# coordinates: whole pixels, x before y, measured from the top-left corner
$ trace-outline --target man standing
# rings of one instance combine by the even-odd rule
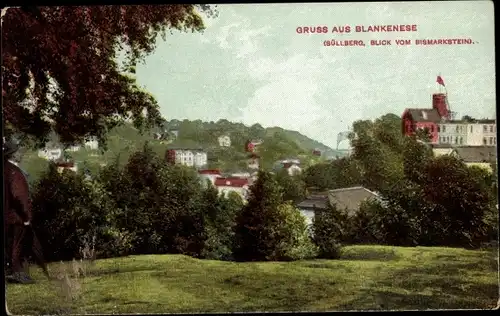
[[[18,149],[17,143],[11,142],[7,142],[4,137],[3,145],[4,181],[4,216],[5,214],[4,230],[7,243],[4,248],[6,260],[6,280],[11,282],[24,283],[30,283],[34,281],[23,271],[21,261],[22,242],[25,241],[25,234],[31,221],[31,206],[28,195],[26,199],[19,198],[15,192],[22,191],[28,191],[26,178],[22,179],[19,173],[20,171],[25,178],[25,173],[15,164],[11,160],[14,154]]]

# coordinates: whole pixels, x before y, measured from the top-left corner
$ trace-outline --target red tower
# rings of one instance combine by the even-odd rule
[[[451,115],[449,107],[448,108],[447,98],[446,94],[442,93],[436,93],[432,95],[432,107],[437,110],[441,118],[444,118],[448,120],[451,119]]]

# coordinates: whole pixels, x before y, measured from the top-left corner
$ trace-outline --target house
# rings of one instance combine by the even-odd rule
[[[451,111],[450,111],[447,103],[446,94],[442,93],[436,93],[432,95],[432,108],[408,108],[403,112],[402,119],[402,131],[405,136],[414,135],[419,130],[427,129],[431,136],[431,143],[438,143],[438,123],[446,120],[450,120],[451,116]]]
[[[462,145],[467,146],[483,146],[487,145],[492,146],[496,145],[496,120],[485,119],[483,120],[477,120],[472,122],[460,120],[453,120],[442,122],[438,125],[438,130],[439,136],[438,143],[441,144]]]
[[[179,164],[199,168],[205,166],[207,163],[207,153],[201,149],[197,148],[198,149],[190,148],[171,148],[166,151],[165,157],[168,162],[174,164]]]
[[[255,151],[257,146],[261,145],[264,142],[261,140],[248,140],[245,145],[245,150],[248,152],[253,152]]]
[[[56,163],[57,169],[58,172],[61,173],[65,170],[70,170],[74,172],[77,172],[78,170],[77,163],[68,161],[64,161],[62,162],[58,162]]]
[[[469,146],[465,147],[458,147],[454,148],[450,154],[458,158],[462,159],[467,166],[476,166],[492,171],[491,164],[496,163],[497,155],[496,151],[496,147],[492,146],[480,146],[482,147],[474,146]]]
[[[219,137],[218,138],[219,146],[222,147],[230,147],[231,145],[231,140],[229,136],[227,135],[223,135]]]
[[[218,188],[219,193],[223,194],[227,197],[230,192],[234,192],[238,194],[243,200],[246,200],[248,196],[249,185],[249,181],[248,179],[233,177],[225,177],[223,178],[216,178],[214,184]]]
[[[283,168],[287,171],[290,176],[294,176],[300,174],[302,171],[302,169],[298,164],[294,163],[286,162],[288,163],[283,163]]]
[[[378,200],[379,196],[378,194],[365,188],[361,186],[354,186],[356,187],[342,188],[329,191],[329,200],[332,205],[335,204],[337,209],[346,210],[348,215],[351,216],[355,214],[359,209],[362,202],[369,200]]]
[[[99,144],[97,138],[95,137],[91,137],[86,141],[84,143],[84,147],[93,150],[97,150],[99,148]]]
[[[361,186],[354,186],[356,187],[342,188],[328,191],[324,193],[316,193],[311,195],[297,205],[297,207],[305,218],[307,223],[311,224],[316,212],[327,209],[328,205],[335,205],[338,209],[347,211],[348,216],[352,216],[356,214],[363,201],[374,199],[379,199],[379,195]]]
[[[209,180],[212,184],[213,185],[215,185],[215,180],[218,178],[222,177],[221,174],[220,170],[216,169],[202,169],[204,170],[199,170],[198,173],[201,179],[205,180]]]
[[[329,202],[328,193],[324,194],[319,194],[311,195],[297,205],[300,212],[305,218],[307,225],[312,225],[314,216],[316,211],[321,210],[327,209]]]
[[[252,153],[249,158],[248,163],[248,165],[247,165],[249,169],[259,169],[259,167],[260,157],[256,154]]]
[[[62,156],[63,150],[60,148],[53,148],[47,147],[38,151],[38,157],[48,160],[53,161],[60,159]]]
[[[320,150],[316,149],[312,151],[312,155],[317,156],[321,156],[321,154],[322,154]]]

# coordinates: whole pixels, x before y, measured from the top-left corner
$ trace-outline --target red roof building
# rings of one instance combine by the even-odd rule
[[[432,108],[408,108],[403,112],[402,119],[402,131],[405,136],[413,135],[418,129],[427,129],[431,136],[431,143],[438,143],[438,123],[444,120],[450,120],[451,113],[447,104],[446,95],[442,93],[437,93],[432,95]]]

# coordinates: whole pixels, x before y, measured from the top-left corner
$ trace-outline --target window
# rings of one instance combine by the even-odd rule
[[[470,132],[473,133],[473,126],[471,124],[470,128]]]
[[[490,127],[490,132],[494,133],[493,132],[493,130],[494,126],[492,124]]]
[[[489,144],[492,145],[493,143],[493,137],[490,137],[489,140]]]
[[[444,124],[442,127],[442,131],[445,132],[446,132],[446,127]]]
[[[484,136],[483,138],[483,144],[486,145],[487,144],[487,140]]]
[[[483,132],[487,132],[488,130],[488,126],[487,125],[483,125]]]
[[[437,131],[440,132],[440,125],[437,126]]]
[[[456,129],[457,134],[458,133],[460,129],[460,128],[457,124]]]
[[[455,144],[458,144],[458,137],[455,137]]]
[[[463,137],[460,137],[459,139],[459,143],[462,144],[463,144]]]

